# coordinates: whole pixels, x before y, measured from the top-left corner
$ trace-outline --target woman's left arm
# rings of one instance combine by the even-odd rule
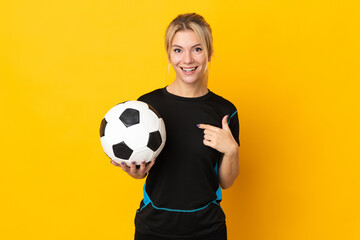
[[[224,154],[219,167],[219,176],[220,186],[224,189],[230,188],[239,174],[239,156],[238,145],[236,145],[232,154],[226,155]]]
[[[207,124],[199,124],[198,127],[204,130],[204,139],[203,141],[204,145],[211,147],[224,154],[219,166],[219,176],[220,186],[224,189],[231,187],[235,180],[239,174],[239,147],[232,134],[227,122],[229,117],[227,114],[222,120],[222,128],[215,127]]]

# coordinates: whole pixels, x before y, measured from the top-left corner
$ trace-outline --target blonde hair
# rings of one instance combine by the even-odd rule
[[[180,14],[171,22],[167,28],[165,36],[165,46],[168,57],[170,60],[171,44],[173,39],[176,33],[180,31],[190,30],[194,31],[199,39],[201,44],[204,49],[207,58],[207,62],[209,62],[213,53],[213,44],[212,31],[210,26],[201,15],[194,13],[188,13],[184,14]]]

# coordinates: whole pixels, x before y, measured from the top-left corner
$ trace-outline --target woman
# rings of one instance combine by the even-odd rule
[[[148,174],[144,188],[144,197],[137,212],[135,219],[136,230],[135,235],[135,240],[170,239],[204,239],[222,240],[227,239],[225,216],[220,205],[221,197],[221,188],[225,189],[231,187],[239,172],[239,126],[236,108],[228,101],[212,92],[207,88],[208,76],[208,67],[213,51],[211,29],[202,16],[194,13],[178,15],[169,25],[166,32],[165,42],[168,59],[176,73],[176,78],[170,85],[141,96],[138,100],[143,101],[153,106],[157,110],[164,120],[167,133],[167,140],[164,148],[158,158],[147,165],[143,162],[138,169],[134,163],[130,168],[125,163],[119,164],[112,162],[115,166],[119,166],[133,178],[143,178]]]

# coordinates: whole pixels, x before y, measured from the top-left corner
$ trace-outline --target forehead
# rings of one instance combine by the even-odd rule
[[[195,32],[191,30],[182,30],[184,31],[180,31],[175,34],[173,39],[172,41],[172,45],[177,45],[185,47],[188,46],[193,46],[197,44],[201,44],[201,43],[197,36]]]

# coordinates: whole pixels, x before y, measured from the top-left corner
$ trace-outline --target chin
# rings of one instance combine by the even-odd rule
[[[202,79],[186,79],[182,78],[181,80],[183,80],[181,81],[187,84],[194,84],[202,81]]]
[[[182,82],[189,84],[195,84],[201,82],[203,82],[203,78],[199,76],[183,76],[179,78]]]

